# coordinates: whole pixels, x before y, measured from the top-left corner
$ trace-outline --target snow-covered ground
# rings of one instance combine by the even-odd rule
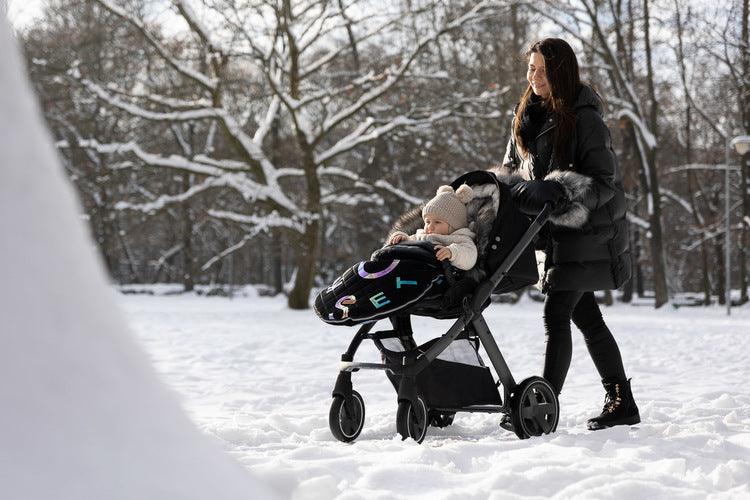
[[[320,499],[390,498],[461,499],[510,498],[738,498],[750,499],[750,308],[735,309],[730,319],[718,308],[654,309],[620,304],[604,310],[605,318],[618,339],[643,419],[641,425],[589,433],[584,422],[602,408],[603,392],[581,337],[574,332],[573,361],[561,399],[561,420],[556,434],[523,441],[498,427],[498,414],[459,414],[451,428],[430,428],[423,444],[398,439],[395,425],[396,395],[382,372],[354,373],[354,387],[363,395],[366,406],[365,428],[355,444],[344,444],[333,439],[326,423],[340,353],[345,350],[355,329],[325,325],[310,311],[289,311],[280,298],[121,295],[119,299],[135,333],[167,383],[178,392],[189,414],[203,431],[219,440],[230,454],[286,497]],[[517,381],[541,371],[544,347],[540,304],[525,299],[517,306],[494,304],[484,313]],[[419,341],[444,332],[451,322],[417,318],[413,323]],[[361,360],[377,360],[375,348],[360,348]]]

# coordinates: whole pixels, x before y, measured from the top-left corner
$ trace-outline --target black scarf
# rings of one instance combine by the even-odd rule
[[[535,139],[541,131],[549,115],[545,101],[534,94],[529,100],[521,118],[520,134],[524,144],[529,151],[535,152]]]

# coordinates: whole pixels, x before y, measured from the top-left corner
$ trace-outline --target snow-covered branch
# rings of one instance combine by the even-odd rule
[[[633,211],[628,211],[626,215],[628,220],[628,221],[638,226],[647,231],[647,236],[649,235],[648,230],[649,232],[651,226],[649,222],[638,216],[633,213]]]
[[[687,211],[688,213],[692,215],[694,214],[692,206],[688,200],[669,189],[662,187],[660,190],[661,195],[674,201]]]
[[[84,139],[79,141],[75,146],[95,151],[101,154],[123,154],[130,153],[134,155],[145,164],[154,166],[171,168],[191,173],[214,176],[219,176],[225,173],[222,169],[195,161],[191,161],[183,156],[177,155],[164,156],[146,152],[136,143],[132,141],[125,143],[111,143],[103,144],[94,139]],[[65,140],[56,142],[56,147],[60,149],[65,149],[72,146]]]
[[[198,154],[193,157],[193,160],[199,163],[215,166],[224,170],[233,171],[249,171],[248,165],[244,162],[228,159],[218,159],[212,158],[204,154]]]
[[[213,35],[204,25],[188,2],[184,0],[172,0],[175,6],[190,27],[193,32],[197,34],[205,46],[213,53],[222,58],[228,51]]]
[[[390,183],[384,180],[378,180],[372,185],[353,172],[348,170],[336,167],[318,167],[318,175],[322,177],[327,176],[339,176],[351,180],[357,187],[373,189],[377,188],[385,191],[411,204],[416,205],[423,203],[424,199],[420,197],[414,196],[400,189],[395,187]]]
[[[211,177],[202,182],[194,185],[184,192],[176,195],[162,195],[151,201],[143,203],[134,203],[123,201],[117,202],[114,207],[117,210],[129,210],[138,211],[150,214],[163,209],[171,205],[184,203],[198,194],[212,188],[223,186],[227,185],[226,179],[222,177],[215,178]]]
[[[633,110],[629,108],[622,108],[615,113],[615,115],[618,119],[623,118],[627,118],[636,128],[645,142],[647,147],[650,149],[654,149],[657,145],[657,140],[649,128],[643,121],[640,116],[633,112]]]
[[[86,78],[81,78],[75,67],[69,72],[73,77],[77,77],[83,86],[110,105],[126,112],[133,116],[153,121],[165,121],[174,122],[216,118],[220,117],[223,110],[210,107],[180,111],[160,112],[151,111],[127,102],[112,94],[99,85]]]
[[[272,228],[281,227],[293,230],[300,233],[304,232],[305,224],[298,218],[289,217],[280,215],[276,210],[266,215],[246,214],[223,210],[209,210],[208,213],[212,217],[246,225],[255,227],[260,231],[264,231]]]
[[[334,61],[343,53],[350,49],[348,45],[342,45],[334,50],[330,50],[315,60],[305,65],[300,72],[300,79],[307,79],[328,64]],[[358,37],[358,42],[363,42],[381,33],[387,28],[397,23],[400,20],[394,19],[390,19],[382,23],[375,25],[362,35]]]
[[[220,115],[220,120],[224,125],[226,131],[236,142],[250,157],[254,161],[259,165],[262,171],[264,179],[270,186],[276,186],[277,173],[275,167],[265,154],[260,144],[256,142],[245,133],[236,118],[227,112],[223,111]]]
[[[334,128],[361,110],[366,106],[386,93],[400,80],[420,53],[424,50],[426,46],[435,41],[444,34],[480,17],[484,10],[497,5],[494,1],[486,0],[478,3],[466,13],[419,41],[411,52],[406,56],[398,67],[387,70],[383,83],[367,91],[355,102],[339,111],[324,121],[317,136],[312,144],[317,144],[322,138]]]
[[[332,193],[324,194],[321,199],[321,202],[327,205],[337,204],[355,207],[361,206],[363,204],[373,204],[382,206],[385,203],[382,197],[376,193],[350,193],[346,192],[342,193]]]
[[[186,111],[213,107],[211,101],[206,98],[199,98],[192,100],[188,100],[165,96],[156,93],[152,91],[147,93],[133,93],[117,86],[116,84],[109,82],[106,86],[106,90],[115,94],[125,96],[130,99],[147,101],[157,105],[176,110]],[[75,65],[68,74],[80,79],[80,74],[75,72]]]
[[[280,104],[280,99],[278,96],[274,95],[268,107],[265,117],[261,122],[253,137],[253,142],[258,145],[262,145],[264,139],[271,127],[273,123],[277,118]]]
[[[136,28],[148,42],[167,63],[179,73],[188,78],[196,82],[208,90],[214,91],[218,84],[217,80],[201,73],[184,64],[170,53],[168,49],[148,30],[142,21],[130,14],[123,8],[109,0],[94,0],[103,7],[117,16],[121,18]]]
[[[381,189],[391,193],[396,196],[414,205],[418,205],[424,202],[424,198],[417,197],[413,196],[399,188],[397,188],[387,181],[381,179],[375,182],[374,186]]]
[[[663,172],[666,175],[679,173],[687,171],[713,171],[719,173],[725,172],[727,168],[725,164],[710,164],[695,163],[691,164],[687,164],[675,166],[668,169]],[[729,165],[729,171],[739,171],[741,168],[737,165]]]
[[[250,179],[244,172],[229,172],[225,170],[236,170],[236,163],[228,162],[228,169],[218,168],[222,161],[214,160],[215,166],[209,165],[196,161],[201,155],[191,160],[179,155],[164,156],[146,152],[136,142],[101,144],[94,139],[79,141],[78,146],[92,149],[102,154],[118,154],[131,153],[144,163],[151,166],[166,167],[196,174],[207,175],[213,177],[205,182],[213,183],[205,186],[203,190],[209,187],[221,186],[230,187],[239,192],[245,200],[250,201],[262,200],[276,203],[279,207],[301,217],[310,217],[302,210],[281,190],[277,184],[262,184]],[[57,141],[56,146],[63,149],[71,146],[66,141]],[[164,198],[164,202],[181,201]]]
[[[374,120],[370,118],[359,124],[357,128],[348,135],[341,139],[330,148],[316,156],[316,164],[322,164],[337,156],[354,148],[359,145],[373,140],[397,128],[407,126],[432,124],[451,115],[451,110],[441,110],[423,119],[414,119],[403,115],[392,118],[386,123],[377,127],[371,128]]]

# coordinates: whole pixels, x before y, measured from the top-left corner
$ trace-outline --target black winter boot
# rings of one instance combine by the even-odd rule
[[[589,419],[587,423],[589,430],[598,430],[619,425],[633,425],[640,422],[640,418],[638,409],[631,392],[630,383],[630,379],[626,380],[618,379],[604,379],[602,382],[606,392],[605,401],[604,406],[600,415],[596,417]]]

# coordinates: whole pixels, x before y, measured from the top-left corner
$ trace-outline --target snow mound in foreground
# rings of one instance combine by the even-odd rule
[[[115,304],[91,242],[78,221],[74,195],[64,179],[49,138],[40,119],[6,21],[0,20],[0,145],[3,158],[0,173],[0,253],[3,283],[0,293],[3,344],[0,353],[0,498],[49,499],[97,498],[118,499],[154,498],[163,499],[270,498],[271,494],[194,427],[182,411],[175,396],[158,381],[146,357],[134,343]]]

